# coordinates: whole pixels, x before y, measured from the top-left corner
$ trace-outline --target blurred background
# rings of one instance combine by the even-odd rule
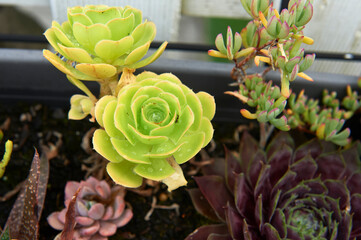
[[[157,27],[157,35],[155,41],[168,41],[172,44],[167,47],[166,57],[173,58],[182,58],[213,61],[206,53],[208,49],[213,47],[215,36],[219,33],[225,33],[227,26],[231,26],[234,32],[240,32],[250,18],[243,8],[239,0],[117,0],[0,0],[0,48],[13,48],[40,49],[48,47],[42,34],[51,24],[52,19],[61,22],[66,21],[66,8],[78,5],[95,4],[117,5],[121,6],[130,5],[143,11],[144,18],[154,22]],[[314,39],[315,43],[311,46],[303,45],[307,52],[316,52],[316,62],[309,71],[336,73],[354,76],[361,76],[361,22],[361,0],[314,0],[314,14],[313,18],[304,31],[306,35]],[[288,0],[273,0],[273,6],[277,9],[282,9],[288,6]]]

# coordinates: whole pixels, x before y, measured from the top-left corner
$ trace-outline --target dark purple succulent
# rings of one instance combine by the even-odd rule
[[[246,133],[242,137],[240,148],[240,152],[235,154],[226,149],[225,161],[218,161],[213,165],[203,169],[204,176],[194,177],[200,189],[193,189],[189,191],[196,209],[202,214],[211,219],[221,223],[205,226],[201,226],[188,236],[187,240],[195,240],[206,239],[210,240],[243,239],[261,240],[276,239],[309,240],[313,239],[326,240],[331,239],[344,240],[361,238],[361,185],[360,144],[356,143],[346,150],[336,150],[335,146],[317,140],[313,140],[297,147],[289,134],[281,132],[270,142],[265,151],[260,149],[256,140]]]

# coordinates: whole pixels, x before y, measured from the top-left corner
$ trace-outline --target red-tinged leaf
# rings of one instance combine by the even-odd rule
[[[232,192],[233,192],[235,183],[235,176],[241,173],[241,166],[239,161],[225,146],[225,178],[228,189]]]
[[[229,228],[229,231],[232,237],[232,239],[242,239],[243,235],[243,226],[244,222],[242,217],[239,214],[235,208],[233,207],[228,203],[225,209],[226,217],[227,224]]]
[[[344,177],[346,178],[350,176],[354,172],[359,169],[361,165],[359,157],[358,148],[360,147],[360,143],[358,142],[356,142],[352,147],[346,150],[341,153],[344,160],[346,164],[346,168],[344,172]]]
[[[245,218],[248,217],[248,218],[248,222],[250,220],[249,217],[253,217],[253,213],[252,209],[254,209],[254,202],[252,197],[252,193],[247,183],[246,178],[243,173],[240,173],[235,179],[235,186],[234,190],[235,202],[236,207],[241,215],[241,216]]]
[[[298,161],[294,163],[290,166],[291,171],[295,172],[297,174],[296,178],[296,182],[299,182],[303,180],[307,180],[313,178],[314,178],[315,174],[317,170],[317,165],[313,158],[312,158],[310,154],[307,155]]]
[[[250,163],[252,163],[252,161],[254,157],[254,153],[257,152],[257,151],[259,147],[258,143],[248,132],[244,132],[242,138],[240,148],[241,165],[243,172],[246,172],[248,168]]]
[[[60,240],[66,240],[73,239],[74,230],[76,223],[76,211],[75,206],[77,198],[78,195],[81,189],[81,187],[80,186],[72,198],[68,206],[68,209],[66,213],[64,227],[63,231],[62,231],[60,236]]]
[[[351,175],[347,182],[347,186],[351,194],[357,194],[355,193],[361,194],[361,185],[360,187],[361,179],[361,173],[360,171]]]
[[[352,222],[352,226],[351,239],[352,239],[357,236],[361,233],[361,194],[354,194],[351,198],[351,214],[353,215]]]
[[[187,190],[189,194],[191,197],[192,202],[196,210],[203,215],[208,218],[214,221],[220,221],[216,214],[208,202],[199,189],[195,188],[193,189],[189,189]]]
[[[38,239],[39,229],[39,221],[43,207],[48,179],[49,171],[48,159],[45,156],[40,159],[36,150],[32,163],[29,175],[10,213],[6,226],[8,226],[11,234],[11,239],[20,239],[25,240],[30,239],[34,240]]]
[[[215,225],[210,225],[202,226],[198,228],[193,232],[189,235],[187,237],[185,240],[197,240],[210,239],[207,237],[211,234],[227,234],[228,232],[227,225],[223,224],[213,224]]]
[[[314,159],[318,157],[322,152],[322,146],[320,142],[316,139],[314,139],[298,147],[294,154],[294,157],[293,162],[297,162],[298,160],[302,159],[306,156],[309,155]]]
[[[226,206],[227,202],[234,202],[233,197],[230,193],[226,187],[222,177],[213,175],[211,176],[207,176],[195,177],[196,183],[197,181],[198,186],[202,193],[214,210],[219,218],[223,221],[225,221],[225,214],[224,207]]]
[[[292,138],[288,133],[280,131],[272,140],[268,145],[266,150],[267,154],[267,158],[269,158],[276,153],[279,149],[281,145],[286,145],[292,148],[293,150],[294,146],[294,142]]]
[[[320,174],[321,175],[321,179],[339,179],[340,176],[345,168],[345,164],[343,160],[340,155],[341,154],[334,153],[330,153],[332,154],[326,154],[319,156],[316,160],[316,161],[318,165],[318,170],[316,174]]]

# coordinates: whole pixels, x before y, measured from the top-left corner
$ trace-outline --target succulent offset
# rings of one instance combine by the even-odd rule
[[[190,89],[181,83],[177,77],[171,74],[163,74],[159,75],[149,72],[144,72],[136,77],[134,81],[121,89],[118,96],[105,96],[98,101],[95,108],[95,115],[97,122],[105,129],[99,129],[94,133],[93,142],[94,149],[111,162],[107,166],[107,171],[115,182],[128,187],[137,187],[141,185],[143,178],[164,182],[170,191],[178,187],[186,184],[182,171],[178,165],[187,161],[195,155],[198,151],[209,143],[213,135],[213,128],[210,122],[215,112],[215,102],[212,96],[204,92],[195,93]]]
[[[73,7],[68,9],[68,21],[60,24],[53,20],[52,26],[44,34],[49,42],[58,54],[54,54],[48,50],[44,50],[44,55],[53,65],[66,74],[80,80],[92,80],[101,82],[109,79],[116,78],[124,68],[135,69],[142,67],[156,60],[164,50],[166,46],[166,42],[154,53],[147,58],[143,59],[147,52],[156,34],[156,28],[153,22],[142,21],[142,11],[128,6],[124,7],[109,7],[105,5],[88,5],[84,7]]]
[[[239,153],[234,153],[227,150],[225,159],[203,168],[205,176],[195,177],[199,189],[193,189],[189,191],[196,209],[202,214],[220,223],[201,227],[188,236],[187,240],[208,239],[250,239],[254,240],[263,239],[335,239],[342,240],[357,239],[361,237],[361,183],[360,142],[356,143],[346,150],[337,150],[335,145],[315,139],[296,147],[294,141],[288,133],[280,132],[267,147],[265,151],[260,148],[258,142],[245,132],[242,138]]]
[[[65,215],[70,202],[73,196],[80,186],[81,189],[76,201],[75,207],[76,211],[76,224],[73,239],[76,240],[107,240],[108,238],[116,233],[117,229],[127,224],[132,219],[133,215],[132,210],[127,206],[124,200],[125,192],[124,187],[120,186],[110,187],[108,183],[104,180],[100,181],[91,176],[85,181],[78,182],[74,181],[67,182],[65,189],[65,208],[59,212],[55,212],[48,216],[47,220],[50,226],[58,230],[63,230],[65,221]]]

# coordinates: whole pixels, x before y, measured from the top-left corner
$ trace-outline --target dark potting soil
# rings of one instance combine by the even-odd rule
[[[67,109],[51,108],[41,105],[27,105],[23,104],[10,106],[0,105],[0,127],[4,133],[4,138],[0,145],[0,155],[1,157],[5,142],[8,138],[14,142],[14,150],[9,164],[6,169],[4,177],[0,181],[0,226],[3,228],[17,195],[11,197],[5,201],[1,198],[14,188],[27,177],[32,159],[36,148],[41,153],[41,146],[55,144],[60,138],[62,142],[55,157],[50,160],[50,172],[44,208],[40,222],[40,240],[46,240],[53,239],[59,232],[48,225],[46,218],[51,212],[58,211],[64,208],[64,188],[67,181],[80,181],[84,179],[86,171],[82,170],[83,160],[90,156],[80,147],[84,135],[89,129],[98,126],[86,120],[74,121],[67,119]],[[196,168],[189,162],[182,165],[188,184],[187,188],[182,187],[168,194],[165,184],[160,184],[154,192],[145,196],[128,190],[125,200],[133,207],[134,217],[125,227],[119,228],[117,234],[108,239],[137,239],[141,240],[164,239],[183,239],[198,227],[211,222],[196,212],[186,189],[196,187],[194,180],[188,173]],[[214,137],[216,144],[215,150],[207,152],[212,156],[223,156],[223,143],[229,148],[237,149],[238,143],[234,139],[234,133],[238,124],[214,123],[215,132]],[[345,124],[352,129],[352,136],[354,140],[361,139],[360,116],[359,113]],[[179,206],[179,212],[174,209],[167,209],[155,208],[147,222],[144,218],[151,208],[154,196],[158,205],[165,207],[175,204]],[[246,127],[256,138],[259,131],[250,124]],[[201,160],[200,153],[195,160]],[[153,188],[148,185],[148,190]],[[211,149],[208,145],[206,149]]]
[[[46,221],[46,217],[55,211],[59,211],[64,208],[64,188],[67,181],[78,181],[83,180],[86,172],[82,170],[82,161],[90,156],[80,147],[84,135],[91,127],[98,126],[86,120],[74,121],[67,119],[67,109],[51,108],[42,105],[29,105],[22,104],[11,107],[0,105],[0,125],[4,133],[4,138],[0,145],[2,155],[6,139],[13,140],[14,148],[12,156],[4,176],[0,181],[0,198],[13,189],[27,177],[35,149],[41,154],[42,145],[55,145],[60,138],[62,142],[55,157],[50,160],[50,172],[44,208],[40,222],[40,240],[47,240],[52,239],[60,232],[51,228]],[[180,188],[168,194],[165,184],[160,184],[157,191],[152,195],[144,196],[131,191],[127,191],[126,200],[133,208],[134,217],[126,226],[119,228],[117,234],[109,239],[183,239],[198,227],[210,222],[197,213],[193,206],[185,187]],[[0,226],[3,228],[17,195],[15,195],[4,201],[0,201]],[[175,204],[179,204],[179,213],[174,209],[162,209],[156,208],[147,222],[144,218],[151,208],[153,197],[157,199],[157,205],[168,206]],[[189,189],[196,186],[192,177],[186,174],[195,167],[186,162],[183,166]],[[216,147],[222,152],[222,144]],[[222,133],[219,138],[226,137]]]

